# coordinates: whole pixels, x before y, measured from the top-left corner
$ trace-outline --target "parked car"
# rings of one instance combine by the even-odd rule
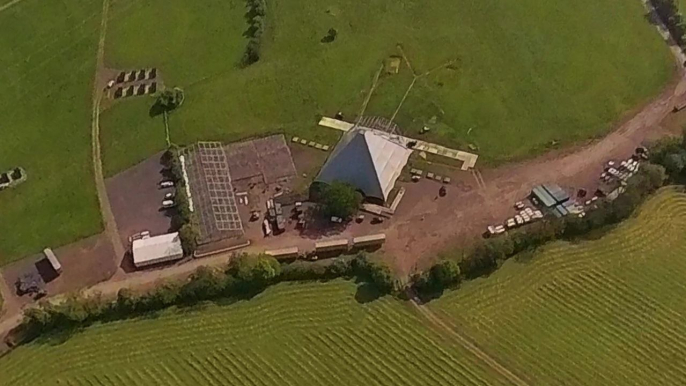
[[[163,188],[167,188],[174,187],[174,185],[175,185],[173,181],[163,181],[161,182],[160,183],[160,187]]]
[[[172,200],[164,200],[162,203],[162,207],[165,208],[165,209],[174,207],[177,204]]]
[[[170,200],[174,198],[174,193],[170,192],[168,193],[166,193],[164,197],[165,200]]]

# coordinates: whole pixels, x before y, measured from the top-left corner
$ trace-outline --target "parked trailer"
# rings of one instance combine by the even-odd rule
[[[386,235],[383,233],[378,234],[368,235],[366,236],[354,237],[352,241],[354,247],[364,247],[371,246],[380,245],[384,243],[386,239]]]
[[[347,239],[338,239],[334,240],[330,240],[317,242],[315,245],[316,252],[339,251],[337,250],[347,250],[349,246]]]
[[[269,250],[264,253],[277,259],[286,259],[297,258],[299,255],[299,247],[292,247],[290,248],[286,248],[275,250]]]
[[[54,270],[58,275],[62,273],[62,268],[61,264],[54,253],[50,248],[45,248],[43,252],[50,264]]]

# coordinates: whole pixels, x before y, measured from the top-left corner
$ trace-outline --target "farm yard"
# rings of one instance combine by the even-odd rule
[[[100,217],[92,174],[90,117],[92,80],[95,69],[95,54],[100,17],[101,3],[79,0],[65,2],[44,2],[36,0],[25,0],[0,12],[0,36],[7,37],[0,40],[0,170],[21,165],[26,171],[29,179],[18,187],[0,191],[0,265],[4,265],[48,246],[56,247],[96,233],[101,229]]]
[[[295,384],[403,384],[490,385],[509,384],[507,379],[469,351],[450,331],[463,335],[526,384],[607,385],[683,384],[686,380],[683,341],[686,329],[678,316],[685,312],[683,284],[686,219],[686,193],[670,186],[648,201],[637,216],[599,239],[572,244],[559,242],[532,256],[520,256],[489,277],[469,282],[427,306],[443,323],[435,323],[410,305],[388,297],[377,299],[363,287],[342,279],[326,283],[280,284],[249,300],[171,310],[137,319],[94,325],[72,335],[52,335],[18,348],[0,361],[1,385],[38,384],[57,381],[69,384]],[[32,364],[37,361],[47,364],[38,368]]]
[[[648,201],[637,216],[598,240],[573,244],[561,242],[548,246],[540,253],[511,260],[489,277],[466,283],[458,290],[429,305],[432,309],[452,322],[453,326],[473,338],[485,350],[493,354],[507,367],[517,369],[540,384],[611,385],[684,384],[686,380],[683,343],[686,329],[681,316],[685,311],[683,277],[686,267],[683,257],[686,250],[686,194],[667,187]]]

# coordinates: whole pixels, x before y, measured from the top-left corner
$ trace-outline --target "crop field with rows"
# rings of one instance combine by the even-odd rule
[[[473,338],[483,349],[497,357],[505,366],[516,370],[537,384],[552,385],[669,385],[686,384],[686,325],[683,318],[686,312],[686,195],[668,187],[645,205],[638,216],[599,240],[574,244],[560,242],[550,246],[526,262],[511,261],[490,277],[471,282],[431,305],[432,309],[452,321],[454,326]]]
[[[279,285],[251,300],[227,305],[210,305],[200,309],[171,310],[158,316],[94,326],[68,338],[57,337],[23,346],[0,361],[0,385],[196,385],[439,385],[496,385],[507,384],[463,348],[431,329],[411,307],[391,298],[384,298],[363,304],[356,302],[356,284],[346,281],[334,281],[329,283]]]

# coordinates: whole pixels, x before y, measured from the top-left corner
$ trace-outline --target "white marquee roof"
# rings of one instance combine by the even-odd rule
[[[373,197],[385,201],[393,188],[396,181],[407,162],[412,150],[406,147],[400,137],[375,130],[364,128],[357,128],[345,133],[318,175],[316,181],[328,183],[336,181],[347,182],[359,189],[368,197]]]
[[[166,259],[180,258],[184,255],[178,232],[157,236],[134,240],[132,244],[133,259],[136,266],[144,265],[149,262],[162,261]]]

